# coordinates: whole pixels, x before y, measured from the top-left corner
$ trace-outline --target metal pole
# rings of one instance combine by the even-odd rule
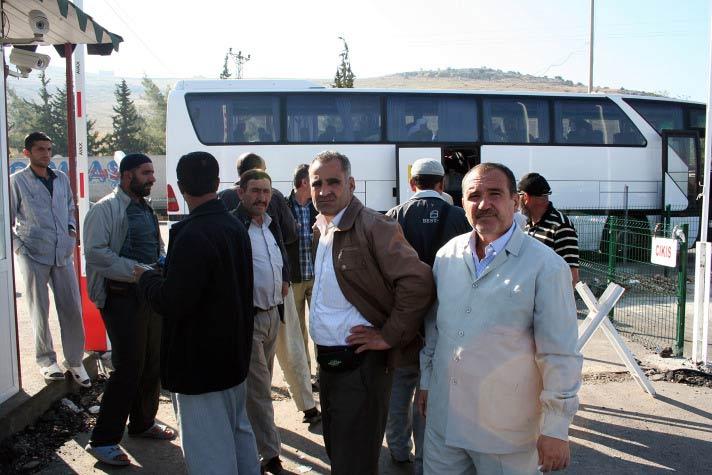
[[[710,31],[710,39],[709,62],[708,66],[709,70],[708,83],[708,98],[706,112],[706,120],[704,161],[702,182],[703,186],[702,192],[703,196],[702,205],[701,234],[701,241],[705,242],[709,241],[708,237],[710,198],[710,185],[709,180],[711,172],[710,167],[711,166],[710,159],[712,152],[712,144],[710,144],[710,138],[712,138],[712,104],[712,28]]]
[[[712,150],[712,145],[709,140],[712,136],[712,29],[710,29],[710,37],[708,59],[708,98],[706,112],[705,149],[702,181],[702,209],[700,227],[700,241],[696,248],[696,254],[704,254],[704,260],[699,255],[696,260],[695,297],[693,348],[693,362],[701,361],[706,363],[709,325],[710,285],[710,270],[708,266],[710,249],[708,242],[710,195],[710,165]]]
[[[618,221],[616,216],[611,216],[609,223],[609,231],[608,254],[608,283],[614,283],[616,263],[617,245],[617,236],[616,234],[618,226]],[[614,309],[612,308],[607,316],[612,320],[614,316]]]
[[[593,92],[593,77],[594,39],[594,0],[590,0],[590,32],[589,55],[589,79],[588,92],[589,94]]]
[[[629,217],[629,188],[627,184],[624,187],[624,215],[623,238],[623,261],[627,263],[628,243]]]
[[[72,44],[66,42],[64,45],[66,80],[67,106],[67,149],[69,169],[69,178],[73,197],[75,221],[78,225],[76,230],[78,237],[80,232],[78,213],[76,154],[76,136],[74,122],[75,107],[74,100],[74,92],[72,62]],[[80,254],[75,246],[74,259],[75,270],[77,277],[77,281],[80,285],[81,263]]]
[[[687,291],[687,267],[688,251],[687,238],[690,226],[686,223],[682,225],[683,236],[679,244],[680,248],[679,256],[677,294],[678,299],[675,356],[683,356],[685,331],[685,318]]]

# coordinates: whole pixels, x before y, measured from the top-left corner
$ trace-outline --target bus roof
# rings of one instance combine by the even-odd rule
[[[686,103],[704,106],[704,102],[691,101],[659,96],[653,96],[613,93],[581,93],[546,91],[516,91],[449,89],[398,89],[368,88],[351,88],[346,91],[342,89],[328,87],[313,81],[294,79],[250,79],[228,80],[194,80],[179,80],[176,84],[174,90],[188,92],[283,92],[318,91],[322,93],[342,93],[413,94],[464,94],[518,96],[569,97],[590,97],[594,96],[619,97],[625,99],[641,99],[654,101]]]

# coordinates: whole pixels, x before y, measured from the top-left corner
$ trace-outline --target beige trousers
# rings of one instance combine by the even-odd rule
[[[280,439],[274,418],[274,410],[271,395],[271,385],[278,330],[281,326],[278,309],[274,307],[268,311],[261,311],[255,314],[251,357],[247,379],[247,389],[246,408],[249,419],[254,432],[259,454],[266,461],[280,454]]]
[[[309,366],[296,309],[294,293],[291,286],[284,302],[284,321],[279,330],[277,340],[276,355],[288,385],[290,393],[299,411],[304,411],[316,407],[312,392],[310,371]]]
[[[455,475],[536,475],[542,473],[537,469],[538,455],[535,447],[531,451],[506,454],[492,454],[482,453],[446,445],[443,436],[432,429],[432,425],[426,424],[424,439],[423,463],[424,475],[438,475],[442,474]]]
[[[309,340],[308,327],[306,319],[306,308],[310,304],[314,282],[313,278],[312,280],[292,284],[294,291],[294,297],[298,319],[306,353],[308,366],[310,373],[312,369],[311,362],[311,358],[309,350]]]

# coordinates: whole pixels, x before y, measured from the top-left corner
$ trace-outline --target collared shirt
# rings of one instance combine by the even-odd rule
[[[158,260],[160,251],[160,246],[158,238],[158,230],[156,227],[157,223],[152,210],[144,200],[140,199],[138,202],[132,201],[126,209],[126,214],[128,222],[128,228],[126,238],[119,254],[120,256],[135,260],[143,264],[153,264]]]
[[[293,206],[297,219],[297,226],[299,253],[299,261],[302,281],[306,281],[314,278],[314,265],[312,261],[312,242],[313,232],[311,226],[311,201],[309,201],[303,206],[294,199]]]
[[[479,278],[490,263],[494,260],[498,253],[502,252],[509,241],[514,231],[518,227],[514,221],[507,232],[489,244],[485,248],[485,257],[480,261],[476,251],[476,242],[477,236],[476,231],[473,231],[472,236],[469,243],[472,256],[474,260],[476,273],[476,277]]]
[[[37,174],[31,166],[30,169],[37,179],[39,179],[42,184],[46,187],[51,197],[53,194],[53,183],[57,176],[51,168],[47,167],[47,177],[43,177]]]
[[[333,240],[335,231],[346,209],[344,208],[328,223],[323,215],[319,214],[316,220],[316,225],[320,231],[320,237],[315,260],[315,280],[310,308],[310,332],[312,339],[317,345],[328,346],[342,346],[347,344],[346,339],[350,334],[351,328],[358,325],[372,326],[355,307],[345,297],[339,286],[334,269],[333,256]]]
[[[278,244],[269,228],[271,221],[270,215],[264,214],[262,226],[252,220],[248,229],[252,247],[253,272],[254,276],[253,299],[254,306],[266,310],[283,302],[282,291],[282,276],[283,260]]]
[[[551,248],[566,261],[570,268],[579,268],[579,256],[578,237],[575,229],[566,215],[555,209],[552,203],[549,203],[547,210],[540,220],[535,224],[529,219],[524,231],[528,234]]]

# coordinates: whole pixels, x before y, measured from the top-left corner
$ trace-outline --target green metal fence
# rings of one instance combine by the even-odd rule
[[[688,235],[689,228],[687,224],[673,225],[663,219],[650,219],[644,215],[606,216],[593,216],[577,215],[570,211],[570,215],[579,235],[580,247],[580,278],[589,285],[594,294],[600,295],[611,281],[623,286],[626,291],[621,300],[609,316],[619,332],[653,349],[672,347],[676,355],[681,355],[684,343],[687,258],[687,240],[681,237]],[[672,237],[674,233],[679,239],[676,269],[650,263],[652,236]],[[581,301],[578,312],[585,315],[588,311]]]

